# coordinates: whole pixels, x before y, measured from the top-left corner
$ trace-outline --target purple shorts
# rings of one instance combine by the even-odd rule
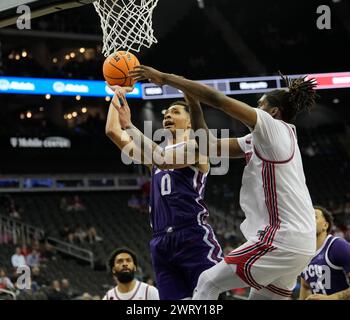
[[[175,231],[166,233],[163,235],[154,236],[150,242],[152,262],[156,277],[156,283],[161,300],[178,300],[191,297],[196,286],[200,274],[222,260],[223,256],[221,248],[217,241],[211,226],[207,224],[198,224]]]

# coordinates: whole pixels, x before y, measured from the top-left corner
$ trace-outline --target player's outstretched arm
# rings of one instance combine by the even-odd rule
[[[109,108],[105,130],[106,134],[119,148],[125,154],[132,159],[139,163],[142,163],[150,167],[150,160],[145,158],[143,151],[141,147],[141,143],[135,142],[127,132],[128,131],[123,130],[123,125],[125,125],[125,118],[121,117],[118,111],[118,108],[122,108],[120,106],[119,96],[115,95],[112,100]]]
[[[130,109],[123,90],[117,89],[115,96],[112,101],[112,104],[118,115],[119,119],[118,123],[122,133],[127,132],[128,136],[132,137],[130,145],[126,146],[127,150],[132,149],[133,151],[133,159],[135,159],[135,154],[140,155],[136,160],[136,162],[141,154],[141,163],[148,165],[150,167],[153,163],[161,170],[182,168],[199,163],[199,158],[198,151],[194,141],[187,142],[170,149],[165,150],[146,136],[132,124]],[[109,125],[110,130],[110,137],[118,146],[125,147],[125,145],[118,140],[120,133],[115,131],[111,125]]]
[[[257,121],[257,115],[254,109],[245,103],[235,99],[228,97],[220,92],[206,85],[180,77],[176,75],[161,72],[151,67],[141,65],[137,67],[132,71],[129,74],[137,80],[149,80],[149,81],[160,85],[167,84],[191,95],[200,101],[219,109],[230,115],[232,117],[242,122],[253,129]]]
[[[244,157],[244,153],[240,147],[238,143],[236,138],[232,138],[218,139],[211,133],[207,126],[201,106],[199,101],[195,98],[186,92],[184,92],[184,96],[189,106],[191,123],[191,127],[195,132],[199,129],[204,129],[207,134],[207,151],[214,147],[216,150],[216,156],[227,156],[231,158],[237,158]],[[204,154],[201,150],[201,146],[199,146],[199,153]],[[223,152],[224,150],[228,150],[228,152]]]

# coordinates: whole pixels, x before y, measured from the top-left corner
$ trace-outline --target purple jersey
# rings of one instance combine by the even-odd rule
[[[313,294],[325,294],[329,295],[346,289],[350,287],[350,284],[348,275],[350,272],[350,243],[349,243],[343,239],[329,235],[325,240],[323,244],[301,275],[307,283],[308,283]]]
[[[154,166],[152,167],[152,175],[150,199],[150,217],[151,223],[154,233],[162,232],[166,232],[168,228],[175,228],[187,225],[195,224],[199,224],[203,222],[204,218],[208,216],[208,211],[203,201],[203,197],[207,175],[202,173],[196,167],[187,167],[180,169],[161,170]]]

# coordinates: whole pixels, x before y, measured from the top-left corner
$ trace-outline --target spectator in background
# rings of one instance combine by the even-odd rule
[[[98,242],[104,240],[99,236],[97,234],[97,232],[95,228],[96,227],[90,226],[87,231],[86,233],[90,244],[95,243],[93,242]]]
[[[66,295],[68,299],[73,299],[79,296],[79,293],[72,289],[70,283],[68,279],[62,279],[61,282],[61,288],[62,292]]]
[[[14,290],[15,289],[14,285],[10,279],[10,278],[7,277],[5,270],[1,268],[0,271],[0,289],[10,290]]]
[[[71,211],[71,206],[69,206],[69,205],[66,198],[64,197],[62,197],[60,201],[60,205],[59,206],[60,210],[66,212]]]
[[[21,217],[19,213],[19,211],[14,203],[12,203],[9,208],[8,211],[10,217],[14,219],[19,219],[17,220],[21,219]]]
[[[87,236],[87,234],[82,228],[79,224],[75,230],[74,235],[75,239],[76,239],[81,243],[83,243],[85,240]]]
[[[74,232],[71,227],[70,227],[66,224],[65,224],[62,229],[60,233],[62,238],[66,241],[67,241],[72,244],[73,242],[74,244]]]
[[[42,259],[47,260],[55,260],[56,258],[55,254],[55,250],[53,246],[48,242],[46,241],[44,245],[44,250],[41,255]]]
[[[73,199],[72,209],[75,211],[85,211],[86,209],[86,208],[81,199],[78,195],[75,195]]]
[[[43,275],[42,277],[41,271],[39,267],[33,267],[32,270],[32,283],[36,283],[36,284],[40,289],[40,287],[48,285],[48,283],[45,277]]]
[[[35,250],[40,252],[41,248],[40,243],[38,240],[33,240],[32,243],[32,250]]]
[[[11,263],[14,268],[19,268],[17,267],[25,266],[26,264],[25,258],[21,253],[21,248],[19,247],[17,247],[15,252],[12,256],[11,259]]]
[[[26,257],[30,254],[30,250],[27,246],[26,244],[23,244],[21,248],[21,254],[25,257]]]
[[[40,254],[37,250],[33,250],[27,257],[26,262],[27,260],[27,265],[31,267],[38,267],[40,264]]]
[[[68,296],[63,292],[62,291],[60,282],[58,280],[54,280],[50,289],[47,294],[48,298],[48,300],[67,300],[68,298]]]

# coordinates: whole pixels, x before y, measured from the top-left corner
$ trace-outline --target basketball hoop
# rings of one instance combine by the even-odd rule
[[[101,19],[101,26],[103,33],[103,47],[102,52],[106,57],[116,51],[122,50],[139,52],[142,46],[148,47],[149,48],[152,44],[157,43],[157,39],[153,36],[152,19],[153,11],[159,0],[98,0],[94,2],[95,8]]]

